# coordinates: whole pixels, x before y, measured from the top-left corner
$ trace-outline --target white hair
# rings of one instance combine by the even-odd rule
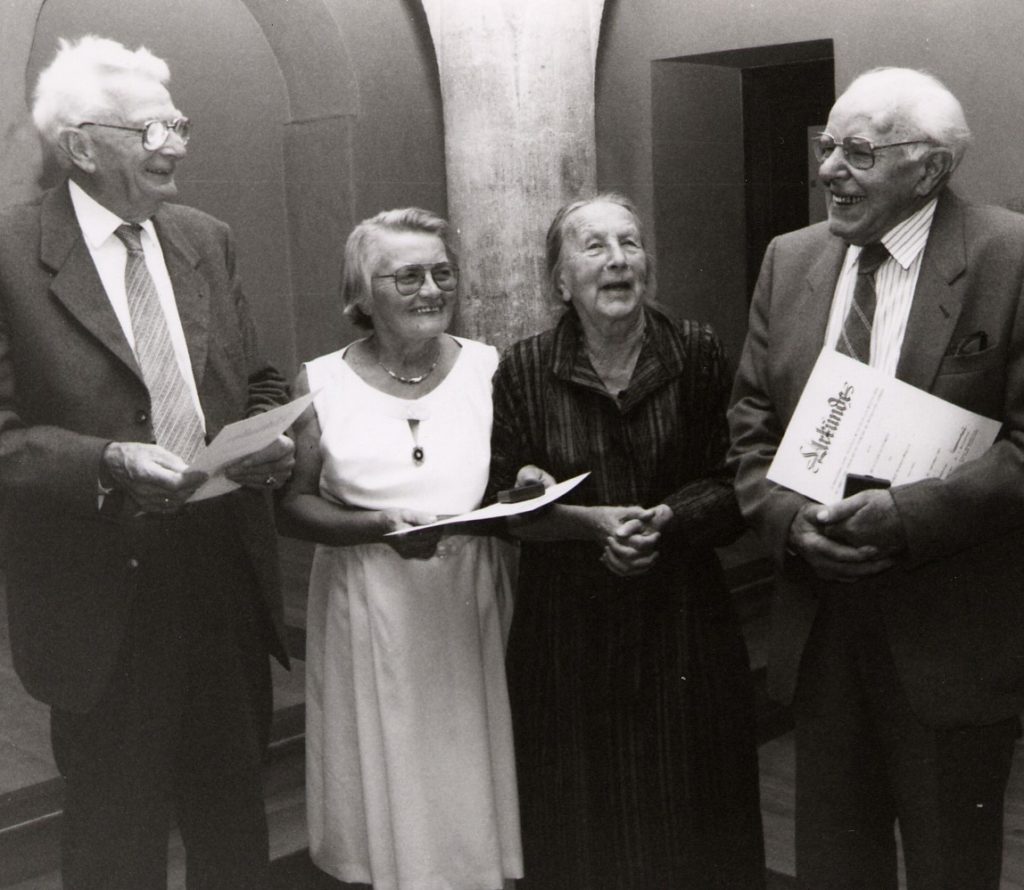
[[[958,166],[972,138],[962,107],[954,95],[939,79],[927,72],[908,68],[879,67],[857,76],[835,103],[836,107],[849,100],[867,103],[874,111],[880,132],[892,133],[892,138],[898,140],[919,137],[931,144],[949,149],[953,157],[952,170]]]
[[[170,78],[169,68],[165,62],[143,47],[133,51],[116,41],[87,34],[76,41],[60,39],[57,54],[48,67],[41,72],[34,91],[32,113],[33,122],[42,139],[49,144],[54,145],[62,129],[102,115],[115,107],[110,88],[120,79],[126,77],[144,78],[166,86]]]

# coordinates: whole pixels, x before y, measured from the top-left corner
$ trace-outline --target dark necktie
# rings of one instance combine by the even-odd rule
[[[177,361],[166,320],[156,289],[145,262],[140,236],[141,226],[124,224],[115,229],[116,236],[124,243],[128,253],[125,271],[125,286],[135,345],[135,352],[145,384],[150,394],[152,422],[157,443],[177,455],[190,464],[204,443],[203,429],[190,393]]]
[[[837,351],[867,364],[870,358],[871,337],[877,297],[874,280],[875,272],[890,254],[882,243],[876,242],[864,246],[858,258],[857,275],[852,301],[836,346]]]

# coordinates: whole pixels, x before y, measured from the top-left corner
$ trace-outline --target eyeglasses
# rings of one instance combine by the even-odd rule
[[[162,147],[167,141],[172,131],[176,133],[183,144],[187,144],[189,140],[191,124],[187,117],[180,117],[170,121],[154,120],[147,121],[140,127],[129,127],[88,121],[80,123],[79,126],[94,126],[125,131],[141,133],[143,148],[148,151],[154,151]]]
[[[812,145],[816,158],[819,163],[829,158],[837,147],[841,148],[845,159],[850,166],[856,169],[863,170],[871,169],[874,165],[876,151],[893,147],[923,143],[927,141],[920,139],[881,145],[874,145],[866,138],[855,136],[849,136],[839,142],[830,134],[823,132],[815,135],[812,139]]]
[[[410,296],[416,294],[422,287],[429,272],[435,285],[442,291],[450,292],[455,290],[458,282],[458,268],[450,262],[442,262],[426,266],[415,264],[406,265],[399,268],[393,273],[385,275],[373,275],[373,279],[394,279],[396,289],[402,296]]]

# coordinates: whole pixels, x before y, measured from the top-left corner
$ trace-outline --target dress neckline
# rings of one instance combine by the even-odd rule
[[[338,359],[343,369],[368,391],[382,398],[399,405],[422,404],[431,400],[435,395],[449,386],[449,381],[456,375],[463,363],[465,352],[463,340],[451,334],[444,334],[452,339],[460,349],[451,367],[434,389],[414,398],[405,398],[385,392],[371,385],[356,372],[345,360],[345,355],[349,348],[357,343],[367,341],[369,337],[354,341],[341,349],[338,354]]]

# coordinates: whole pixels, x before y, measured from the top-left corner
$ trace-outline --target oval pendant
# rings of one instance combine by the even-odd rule
[[[421,446],[416,446],[413,450],[412,455],[414,464],[419,465],[423,463],[424,457],[424,452]]]

